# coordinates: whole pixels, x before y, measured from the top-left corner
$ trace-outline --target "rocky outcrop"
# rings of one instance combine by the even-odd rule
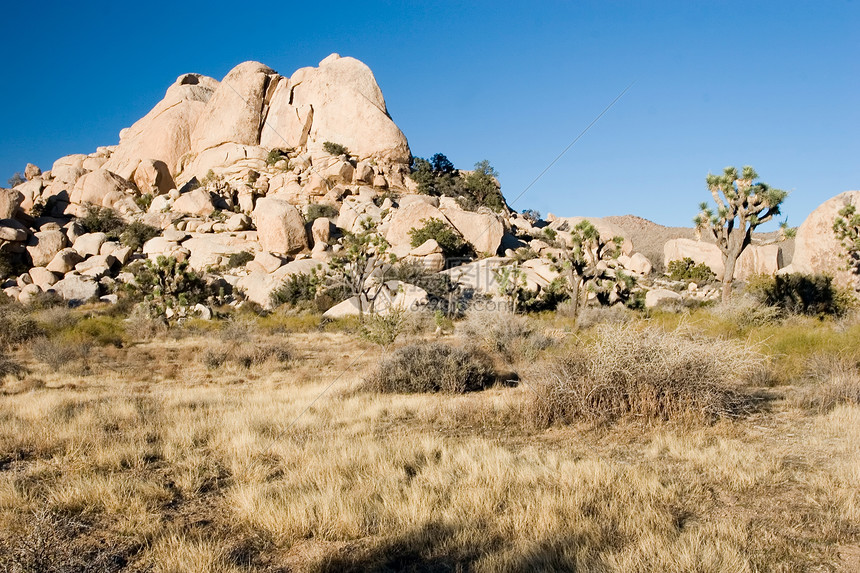
[[[698,264],[704,263],[714,272],[718,279],[722,277],[725,269],[721,252],[718,246],[712,243],[687,239],[673,239],[664,244],[664,263],[667,267],[671,261],[689,258]],[[779,245],[750,245],[744,249],[735,266],[734,279],[745,280],[756,274],[765,274],[774,275],[782,266],[782,255]]]
[[[15,189],[0,189],[0,219],[9,219],[13,218],[22,202],[24,199],[24,195],[19,191]]]
[[[371,70],[363,63],[353,58],[332,54],[319,63],[319,68],[303,68],[295,72],[289,80],[290,91],[282,90],[280,100],[290,96],[295,113],[285,106],[282,101],[277,101],[266,121],[275,126],[283,126],[295,116],[308,115],[312,109],[312,118],[307,137],[307,146],[312,149],[321,149],[324,142],[329,141],[344,145],[354,155],[360,159],[370,159],[389,164],[408,164],[411,156],[406,139],[390,117],[381,91]],[[289,120],[281,120],[281,115],[289,116]],[[303,125],[299,120],[295,125]]]
[[[462,235],[467,242],[471,244],[476,253],[493,255],[497,254],[505,232],[505,226],[499,215],[487,209],[481,212],[471,212],[463,210],[452,198],[441,198],[440,203],[440,210],[457,231]]]
[[[794,254],[791,265],[782,272],[825,273],[830,274],[840,286],[854,288],[855,275],[846,269],[846,254],[842,245],[833,232],[833,223],[840,210],[850,204],[860,208],[860,191],[846,191],[824,202],[812,212],[797,230]]]
[[[374,297],[371,302],[365,297],[354,296],[336,305],[324,313],[323,317],[331,319],[340,318],[371,312],[384,316],[396,309],[407,311],[416,311],[421,309],[428,303],[428,295],[426,291],[419,287],[399,281],[393,280],[380,285],[378,292],[374,289]]]
[[[133,179],[140,162],[148,160],[164,162],[171,176],[175,177],[182,169],[182,161],[191,150],[191,135],[206,105],[218,87],[219,82],[211,78],[197,74],[183,74],[168,89],[164,97],[149,113],[134,124],[120,133],[120,141],[104,168],[128,179]],[[52,174],[58,178],[55,165]]]
[[[245,62],[233,68],[222,80],[205,106],[192,132],[190,150],[192,154],[197,155],[206,150],[230,143],[251,146],[259,145],[262,122],[275,89],[280,78],[273,70],[258,62]]]

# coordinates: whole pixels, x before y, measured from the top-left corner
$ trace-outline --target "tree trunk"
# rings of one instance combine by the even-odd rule
[[[732,292],[732,288],[735,268],[737,259],[739,258],[739,254],[732,253],[728,253],[724,261],[724,269],[722,291],[722,302],[726,303],[731,300]]]
[[[726,303],[731,300],[732,292],[732,286],[736,263],[743,251],[749,243],[748,231],[735,229],[729,235],[725,251],[723,252],[724,258],[724,271],[722,279],[723,284],[722,291],[722,302]]]

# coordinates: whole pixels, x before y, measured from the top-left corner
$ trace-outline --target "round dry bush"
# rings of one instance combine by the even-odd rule
[[[494,311],[474,309],[467,312],[465,318],[457,326],[457,330],[465,339],[473,342],[490,352],[497,353],[510,361],[518,361],[533,362],[540,353],[553,345],[555,340],[536,328],[527,317],[503,310]]]
[[[412,344],[396,350],[391,357],[384,361],[366,383],[368,389],[381,392],[406,393],[442,392],[449,393],[462,393],[481,390],[494,382],[494,371],[490,357],[480,350],[455,347],[439,342]]]
[[[752,405],[751,398],[741,388],[748,378],[760,371],[765,358],[755,350],[732,341],[698,338],[680,331],[666,332],[656,328],[644,328],[631,325],[605,325],[598,328],[596,339],[587,346],[575,349],[566,356],[542,365],[528,378],[536,394],[532,407],[533,422],[540,426],[558,422],[567,423],[579,419],[594,421],[611,421],[626,414],[649,420],[689,420],[712,421],[718,417],[740,415]]]

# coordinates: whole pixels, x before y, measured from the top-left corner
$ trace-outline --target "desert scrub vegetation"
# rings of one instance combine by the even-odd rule
[[[333,142],[327,141],[323,143],[323,149],[328,153],[335,156],[340,156],[344,155],[348,157],[350,156],[350,152],[344,145]]]
[[[711,282],[715,280],[716,276],[710,268],[704,263],[696,264],[692,258],[686,257],[682,259],[670,261],[667,266],[667,273],[670,279],[677,281]]]
[[[746,290],[760,301],[762,305],[775,307],[788,314],[799,314],[817,316],[840,316],[845,314],[856,302],[849,293],[843,292],[834,285],[832,277],[820,274],[815,275],[800,273],[770,276],[762,275],[752,278]]]
[[[325,217],[331,220],[336,220],[339,214],[338,210],[335,206],[323,203],[312,203],[306,207],[304,218],[306,222],[310,223],[319,218]]]
[[[422,219],[423,226],[410,229],[409,232],[412,247],[417,247],[432,239],[436,241],[442,250],[443,254],[446,258],[455,257],[464,257],[475,256],[471,247],[450,225],[438,219],[430,219]]]
[[[688,420],[711,422],[721,417],[734,417],[749,411],[754,400],[742,390],[743,383],[763,366],[764,356],[737,342],[698,338],[682,331],[665,331],[628,324],[600,326],[597,330],[595,339],[582,347],[576,346],[567,354],[545,363],[529,381],[535,390],[533,414],[536,424],[568,423],[579,419],[598,422],[611,422],[625,415],[648,420]]]
[[[413,393],[440,392],[455,394],[480,390],[494,383],[494,373],[491,359],[479,350],[462,348],[439,342],[411,344],[395,350],[391,356],[382,362],[376,372],[367,379],[366,386],[369,390],[381,392]]]
[[[122,244],[130,248],[134,251],[140,250],[147,241],[161,234],[160,230],[152,226],[139,221],[135,221],[125,226],[119,235],[119,238]],[[151,197],[149,194],[144,196]]]
[[[525,317],[506,310],[494,310],[473,309],[466,312],[464,319],[457,324],[457,329],[463,338],[479,346],[488,352],[497,353],[510,362],[529,361],[534,360],[540,352],[554,345],[555,341],[542,330],[536,322]]]
[[[123,220],[118,216],[116,212],[109,208],[91,205],[87,209],[86,214],[82,217],[78,218],[78,223],[88,232],[101,232],[106,234],[110,238],[115,239],[119,238],[125,227]]]
[[[229,320],[175,322],[151,336],[118,312],[96,304],[73,309],[45,308],[30,315],[40,330],[38,337],[8,345],[6,355],[28,371],[0,380],[0,571],[494,571],[719,572],[854,571],[851,549],[860,543],[860,488],[857,480],[860,455],[860,407],[850,393],[829,391],[857,377],[860,327],[846,318],[788,317],[772,323],[729,327],[730,317],[699,308],[685,315],[597,315],[594,328],[577,332],[563,316],[503,316],[508,323],[485,341],[458,328],[455,334],[419,332],[389,344],[368,344],[355,334],[372,321],[333,321],[321,327],[319,314],[279,310],[258,315],[250,309],[236,309]],[[462,376],[461,354],[466,340],[480,345],[484,354],[512,353],[525,382],[517,386],[493,384],[498,372],[489,359],[476,371],[489,373],[479,391],[451,393],[437,387],[446,367]],[[579,377],[557,399],[587,413],[559,407],[552,423],[534,411],[545,370],[559,375],[566,362]],[[637,390],[621,400],[584,407],[570,396],[595,380]],[[40,364],[67,339],[87,344],[88,369]],[[756,395],[764,353],[788,376],[771,388],[767,407],[749,407],[748,396]],[[368,388],[368,375],[407,348],[406,359],[392,373],[393,391]],[[516,350],[550,327],[566,331],[544,349]],[[431,390],[400,389],[397,372],[409,371]],[[117,348],[106,335],[122,327],[123,344]],[[47,338],[59,346],[32,351]],[[665,395],[647,392],[652,379]],[[427,350],[438,343],[450,350]]]

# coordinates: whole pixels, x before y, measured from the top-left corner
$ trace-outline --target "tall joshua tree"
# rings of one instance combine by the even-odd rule
[[[752,233],[758,226],[771,220],[780,213],[780,206],[788,195],[786,191],[774,188],[758,180],[758,173],[750,166],[744,166],[740,174],[735,167],[726,167],[721,175],[708,174],[706,182],[716,204],[716,212],[704,201],[700,206],[701,212],[694,219],[697,229],[710,231],[721,251],[724,266],[722,301],[730,300],[736,262],[745,248],[751,244]],[[785,223],[781,223],[782,234],[789,234]]]

